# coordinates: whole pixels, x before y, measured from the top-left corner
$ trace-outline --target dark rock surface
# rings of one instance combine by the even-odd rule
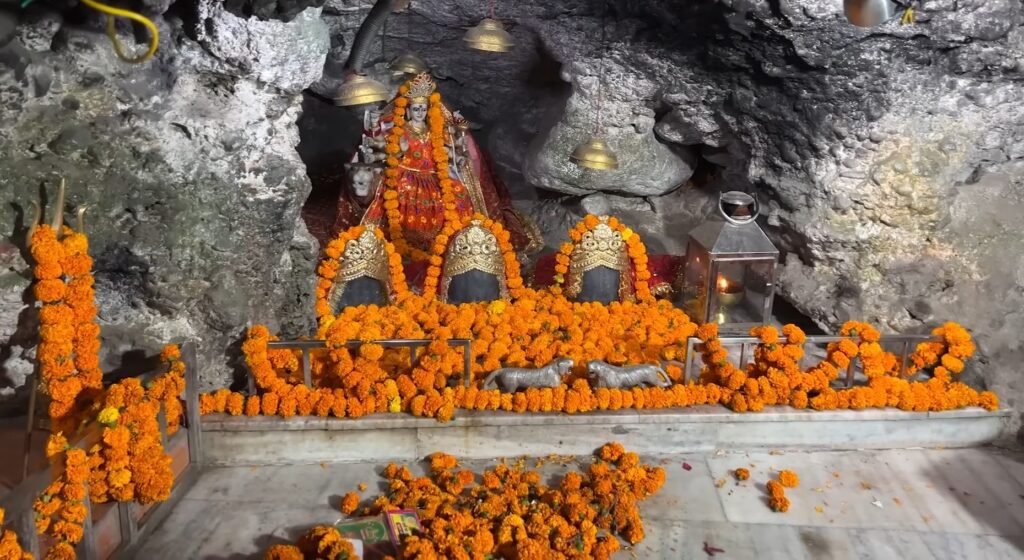
[[[5,237],[0,282],[0,339],[7,341],[0,356],[3,392],[10,395],[30,371],[35,324],[27,288],[31,273],[22,253],[27,207],[45,191],[51,200],[60,176],[69,182],[69,208],[88,205],[87,228],[96,265],[96,292],[104,340],[103,369],[130,373],[136,356],[158,350],[164,342],[193,338],[201,340],[202,377],[207,388],[231,382],[239,337],[249,323],[270,322],[285,332],[304,335],[311,330],[313,277],[317,248],[298,215],[311,186],[296,150],[302,88],[318,78],[327,49],[326,29],[313,12],[287,23],[241,19],[203,3],[203,33],[196,33],[178,20],[155,18],[164,36],[157,58],[138,66],[118,61],[101,29],[62,24],[57,14],[37,13],[18,28],[18,37],[0,52],[0,188],[8,202],[0,210],[0,227]],[[233,50],[224,30],[245,45]],[[142,49],[123,36],[131,49]]]

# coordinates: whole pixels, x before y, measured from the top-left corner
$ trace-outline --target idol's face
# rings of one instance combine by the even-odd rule
[[[409,111],[410,117],[413,122],[421,123],[425,121],[428,110],[428,106],[426,102],[412,102],[409,106]]]

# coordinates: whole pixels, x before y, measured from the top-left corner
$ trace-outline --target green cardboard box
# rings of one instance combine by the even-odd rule
[[[336,524],[336,528],[344,538],[362,540],[364,547],[364,560],[379,560],[388,555],[396,555],[397,551],[392,542],[387,524],[382,516],[374,516],[341,521]]]

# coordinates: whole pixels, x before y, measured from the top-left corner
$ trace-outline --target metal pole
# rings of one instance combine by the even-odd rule
[[[38,377],[38,373],[32,373],[31,387],[28,409],[28,415],[24,445],[23,468],[21,481],[23,482],[28,476],[30,463],[32,439],[34,429],[36,401],[39,388]]]
[[[905,376],[907,371],[907,363],[909,351],[910,341],[908,340],[903,342],[902,349],[901,364],[900,371],[899,375],[901,378]]]
[[[185,406],[186,414],[190,463],[203,464],[201,437],[197,351],[195,343],[190,341],[184,344],[181,351],[181,358],[185,364]]]
[[[304,348],[301,350],[303,377],[304,383],[308,388],[312,388],[311,369],[310,357],[308,348]]]
[[[83,484],[86,488],[85,496],[83,502],[86,509],[86,517],[83,524],[83,537],[79,544],[79,548],[81,553],[80,557],[86,560],[98,560],[97,546],[93,521],[91,501],[89,495],[88,484]]]
[[[695,337],[689,337],[687,341],[686,360],[683,375],[683,382],[688,383],[690,379],[690,373],[695,355],[694,357],[696,343],[699,339]]]
[[[472,380],[472,356],[471,341],[467,339],[464,342],[464,377],[465,387],[470,387]]]

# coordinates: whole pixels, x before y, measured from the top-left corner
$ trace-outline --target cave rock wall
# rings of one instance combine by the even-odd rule
[[[203,386],[208,388],[229,384],[238,367],[238,343],[247,325],[259,322],[290,334],[309,334],[313,323],[312,297],[316,247],[298,214],[311,186],[296,151],[302,88],[319,79],[329,46],[328,32],[315,7],[298,14],[289,22],[239,17],[223,10],[220,1],[176,2],[174,15],[154,16],[163,36],[157,57],[136,66],[118,60],[102,30],[102,19],[66,17],[35,5],[22,19],[15,38],[0,49],[0,189],[7,203],[0,208],[0,260],[0,399],[9,402],[24,394],[24,376],[31,371],[36,328],[24,241],[30,203],[45,195],[49,217],[59,177],[67,179],[69,207],[90,206],[85,220],[95,261],[96,291],[103,336],[103,368],[114,374],[131,374],[139,359],[172,340],[199,339]],[[122,33],[121,39],[136,51],[145,48]]]

